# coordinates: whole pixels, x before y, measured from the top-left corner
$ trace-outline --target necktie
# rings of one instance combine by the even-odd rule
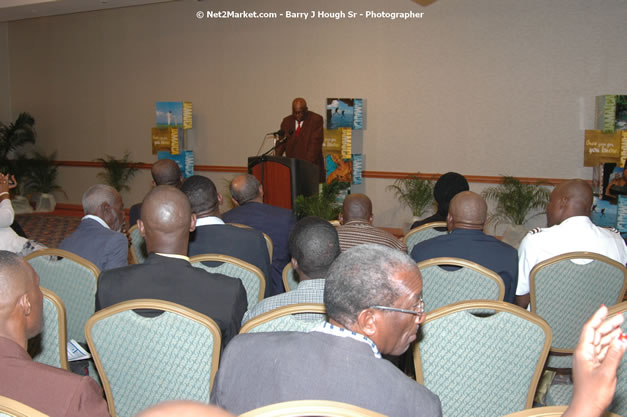
[[[302,121],[301,121],[297,123],[299,124],[298,125],[297,128],[295,132],[295,136],[299,136],[299,134],[301,129]]]

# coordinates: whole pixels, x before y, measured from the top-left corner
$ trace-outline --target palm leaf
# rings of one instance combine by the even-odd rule
[[[505,223],[510,223],[518,225],[522,225],[531,218],[543,213],[548,203],[551,192],[545,187],[541,186],[541,183],[535,184],[523,184],[517,179],[511,176],[503,176],[503,183],[493,187],[488,188],[482,192],[482,196],[487,200],[495,202],[495,210],[490,216],[488,222],[496,224]],[[539,209],[543,211],[530,217],[529,216],[530,211]]]
[[[119,192],[130,189],[129,184],[130,180],[136,175],[139,169],[138,164],[130,161],[130,154],[127,150],[121,159],[117,159],[113,156],[107,154],[105,158],[99,158],[94,161],[103,163],[105,170],[106,171],[98,173],[98,177],[102,178],[105,183],[113,187]]]
[[[407,206],[411,209],[413,216],[420,217],[429,206],[432,205],[433,199],[433,188],[434,186],[432,181],[419,178],[417,174],[404,178],[395,180],[394,184],[387,187],[388,190],[393,191],[401,203]]]

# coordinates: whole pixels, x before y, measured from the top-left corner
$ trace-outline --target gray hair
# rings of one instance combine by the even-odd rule
[[[417,268],[416,263],[406,254],[398,250],[380,245],[370,244],[356,246],[342,253],[330,267],[326,279],[324,295],[324,303],[326,307],[328,317],[345,326],[353,324],[362,310],[374,305],[392,306],[399,296],[402,287],[390,278],[399,272]]]
[[[85,214],[96,214],[97,211],[101,204],[105,202],[112,206],[116,204],[116,199],[119,193],[112,186],[101,184],[97,184],[88,188],[82,196],[82,205]]]

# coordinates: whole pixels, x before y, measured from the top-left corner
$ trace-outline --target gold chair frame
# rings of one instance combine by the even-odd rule
[[[442,227],[446,228],[447,226],[447,222],[443,221],[438,221],[440,222],[433,222],[427,223],[410,230],[405,234],[403,238],[403,242],[404,242],[406,246],[408,242],[408,238],[414,234],[415,234],[424,230],[432,228]]]
[[[261,314],[245,323],[241,328],[239,333],[249,333],[251,329],[268,322],[281,317],[295,314],[306,313],[311,313],[326,314],[326,308],[324,304],[310,303],[301,303],[280,307],[275,309]]]
[[[240,417],[297,417],[301,416],[342,417],[385,417],[383,414],[350,404],[335,401],[319,400],[301,400],[299,401],[290,401],[273,404],[258,408],[247,412],[240,415]]]
[[[270,263],[272,263],[273,257],[273,243],[271,238],[265,233],[261,231],[260,231],[262,234],[266,242],[268,252],[270,260]],[[250,229],[257,230],[247,225],[242,224],[238,223],[226,223],[233,226]]]
[[[282,272],[282,279],[285,291],[285,292],[289,292],[291,290],[289,287],[289,283],[288,279],[290,270],[293,270],[293,266],[291,262],[288,262],[284,268]],[[296,273],[296,271],[293,272]]]
[[[48,415],[41,412],[25,404],[7,397],[0,396],[0,413],[4,413],[14,417],[49,417]]]
[[[502,417],[560,417],[566,410],[569,406],[547,406],[545,407],[531,408],[508,414]],[[621,417],[614,413],[609,412],[605,412],[602,417]]]
[[[60,249],[48,248],[49,249],[44,249],[33,252],[27,255],[23,259],[26,261],[37,257],[44,256],[55,256],[69,259],[89,269],[93,274],[96,280],[97,280],[100,274],[99,268],[94,264],[86,259],[79,256],[71,252]]]
[[[62,301],[54,292],[42,287],[40,287],[44,297],[50,300],[56,307],[58,314],[58,325],[59,331],[57,336],[59,344],[59,351],[61,368],[69,371],[69,363],[67,357],[67,331],[66,312],[65,307]]]
[[[139,263],[136,251],[134,246],[131,241],[129,248],[129,249],[131,257],[131,263],[134,264],[139,264]],[[128,229],[128,236],[130,237],[134,231],[138,229],[137,223]]]

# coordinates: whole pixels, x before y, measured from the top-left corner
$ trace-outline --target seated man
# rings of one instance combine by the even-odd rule
[[[473,192],[465,191],[459,193],[451,200],[447,218],[447,223],[450,234],[440,236],[418,243],[412,251],[411,256],[416,262],[439,257],[453,257],[472,261],[499,274],[505,286],[505,292],[504,301],[514,303],[516,287],[518,278],[518,253],[513,247],[495,238],[484,233],[483,230],[487,215],[487,204],[481,196]]]
[[[73,416],[77,417],[90,416],[109,417],[108,409],[101,389],[92,378],[73,374],[65,370],[34,362],[27,353],[27,341],[41,332],[43,324],[43,296],[39,286],[39,277],[32,267],[10,251],[0,251],[0,395],[19,401],[50,416]]]
[[[263,203],[263,187],[253,175],[247,174],[235,177],[230,183],[230,190],[235,207],[222,215],[223,222],[232,223],[237,223],[246,225],[263,232],[269,236],[273,243],[272,276],[270,294],[278,294],[284,292],[282,280],[282,271],[290,260],[290,255],[288,249],[288,240],[290,232],[296,221],[295,217],[290,210]]]
[[[442,416],[439,398],[414,380],[409,378],[389,362],[381,358],[381,354],[401,355],[417,337],[417,332],[424,317],[424,304],[421,297],[422,285],[420,272],[411,258],[400,251],[378,245],[361,245],[342,253],[330,267],[325,284],[324,301],[329,321],[308,333],[292,332],[256,333],[237,335],[225,351],[213,386],[211,402],[235,414],[278,402],[307,399],[341,401],[378,412],[391,417]]]
[[[344,201],[341,213],[339,215],[339,219],[341,226],[337,227],[341,250],[344,251],[354,246],[366,243],[372,243],[386,246],[407,252],[407,247],[403,242],[388,232],[373,225],[372,202],[365,194],[350,194]]]
[[[77,229],[60,243],[59,248],[73,253],[86,259],[94,264],[102,271],[128,265],[128,241],[126,237],[121,231],[125,221],[121,196],[114,188],[107,185],[97,184],[89,188],[83,195],[82,204],[85,215],[82,219]]]
[[[157,186],[150,191],[142,203],[142,210],[138,225],[141,234],[145,237],[148,257],[144,263],[106,271],[100,274],[96,296],[96,311],[123,301],[144,298],[150,298],[170,301],[192,309],[209,317],[215,321],[221,330],[223,346],[239,331],[241,320],[247,308],[247,300],[245,291],[241,281],[219,274],[213,274],[191,265],[187,256],[189,232],[194,230],[196,218],[191,212],[189,201],[181,191],[171,186]]]
[[[618,231],[602,228],[593,224],[589,218],[593,200],[592,189],[588,183],[579,179],[564,182],[555,187],[550,197],[546,212],[548,228],[538,228],[531,231],[525,236],[521,243],[518,251],[519,257],[519,266],[518,283],[516,291],[516,303],[525,308],[529,305],[530,299],[529,276],[532,269],[535,265],[549,258],[570,252],[581,251],[587,251],[603,255],[625,265],[627,261],[627,248]]]
[[[271,274],[270,261],[266,242],[261,232],[257,230],[243,228],[225,224],[220,217],[219,207],[222,203],[222,196],[218,193],[214,184],[210,179],[199,175],[194,175],[184,182],[181,189],[188,196],[193,212],[197,217],[195,230],[190,234],[189,251],[189,256],[204,254],[221,254],[238,258],[259,268],[264,275],[266,280],[265,294],[270,296],[270,286]]]
[[[437,211],[431,216],[422,220],[418,220],[412,224],[411,229],[415,228],[428,223],[446,221],[450,202],[454,196],[460,192],[469,190],[469,184],[464,176],[455,172],[447,172],[441,176],[436,182],[433,192],[434,198],[437,204]]]
[[[299,277],[299,283],[297,288],[286,293],[267,298],[261,301],[245,314],[242,324],[251,319],[261,314],[283,306],[301,303],[323,303],[324,279],[330,266],[340,253],[339,241],[335,227],[327,221],[317,217],[306,217],[298,222],[290,234],[289,245],[292,256],[291,262]]]

